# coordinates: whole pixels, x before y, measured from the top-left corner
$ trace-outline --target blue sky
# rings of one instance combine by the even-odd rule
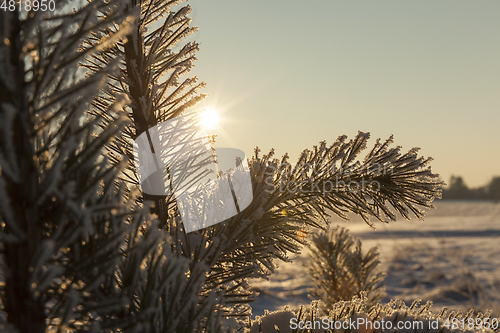
[[[201,29],[194,37],[201,47],[193,74],[207,83],[205,105],[214,107],[221,115],[218,146],[240,148],[249,155],[257,145],[265,152],[274,147],[279,157],[287,151],[294,158],[303,150],[325,139],[329,144],[342,134],[352,137],[360,130],[372,133],[372,143],[378,137],[385,138],[394,133],[396,143],[404,148],[421,147],[422,155],[434,157],[433,168],[447,182],[451,174],[462,175],[469,186],[479,186],[487,183],[494,174],[500,176],[500,1],[431,0],[407,1],[312,0],[308,1],[284,0],[195,0],[187,2],[192,6],[193,24]]]

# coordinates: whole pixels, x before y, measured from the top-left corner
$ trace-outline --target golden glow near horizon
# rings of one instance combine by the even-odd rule
[[[201,125],[206,129],[215,129],[219,128],[219,116],[217,112],[212,108],[208,108],[204,110],[203,110],[200,115]]]

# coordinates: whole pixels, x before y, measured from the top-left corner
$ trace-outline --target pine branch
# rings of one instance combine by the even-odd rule
[[[420,219],[425,215],[418,207],[431,208],[433,199],[440,196],[442,182],[437,179],[439,175],[433,174],[429,166],[431,158],[418,157],[417,153],[418,149],[414,148],[404,154],[400,153],[401,147],[389,147],[393,140],[392,136],[382,144],[378,138],[374,146],[361,162],[355,158],[365,149],[370,134],[359,132],[354,139],[347,141],[344,135],[329,147],[322,141],[319,147],[303,151],[295,165],[289,165],[287,155],[280,161],[265,157],[263,162],[268,164],[268,169],[260,175],[271,195],[270,200],[275,207],[290,208],[283,206],[282,202],[291,202],[293,209],[308,207],[318,213],[320,218],[325,219],[330,211],[344,219],[348,218],[347,213],[351,212],[359,215],[371,226],[370,217],[374,217],[383,222],[396,219],[396,215],[386,206],[390,205],[406,219],[410,219],[410,212]]]

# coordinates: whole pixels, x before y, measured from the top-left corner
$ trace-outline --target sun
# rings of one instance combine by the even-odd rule
[[[219,116],[217,112],[213,109],[209,108],[201,112],[200,116],[201,124],[205,129],[215,129],[219,128],[218,124],[219,120]]]

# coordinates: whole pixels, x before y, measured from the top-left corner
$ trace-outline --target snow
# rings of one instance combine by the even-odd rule
[[[425,221],[399,219],[388,224],[375,223],[376,230],[372,229],[361,220],[354,217],[347,222],[335,217],[331,218],[332,225],[340,225],[349,229],[354,237],[360,237],[365,252],[375,245],[379,248],[382,269],[388,273],[385,280],[387,296],[384,302],[394,299],[403,299],[408,306],[414,299],[430,300],[434,302],[433,310],[437,311],[443,307],[463,311],[473,308],[483,312],[487,309],[493,310],[493,317],[500,317],[500,204],[478,201],[439,201],[435,203],[436,209],[428,212]],[[252,304],[253,316],[261,316],[266,308],[270,311],[282,310],[284,306],[288,305],[295,309],[300,305],[309,305],[308,289],[311,287],[307,272],[308,254],[305,249],[302,254],[293,258],[291,263],[280,263],[276,273],[267,280],[257,280],[251,281],[252,288],[260,292],[257,301]]]

